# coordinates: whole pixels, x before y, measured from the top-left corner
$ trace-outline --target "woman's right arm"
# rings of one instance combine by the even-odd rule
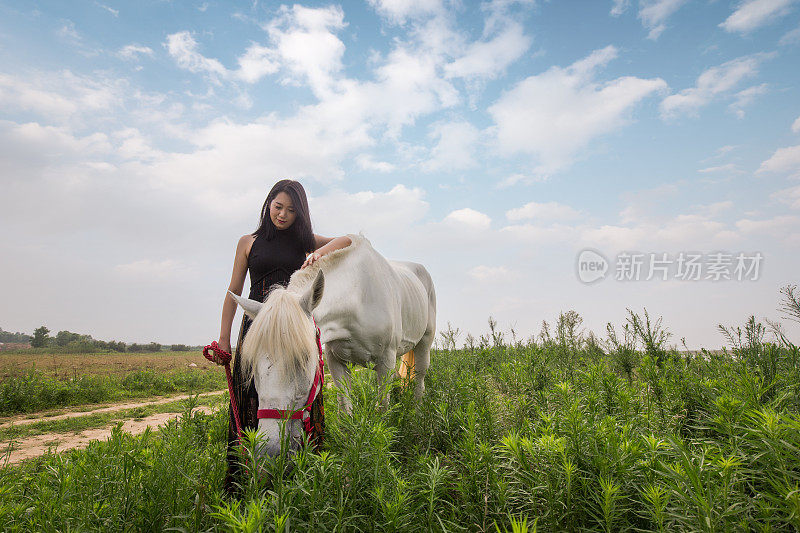
[[[238,295],[242,293],[244,282],[247,272],[249,250],[254,239],[253,235],[246,235],[239,239],[236,251],[231,279],[228,290]],[[223,305],[220,334],[218,344],[221,349],[231,353],[231,348],[230,340],[232,324],[236,309],[236,303],[226,292]]]

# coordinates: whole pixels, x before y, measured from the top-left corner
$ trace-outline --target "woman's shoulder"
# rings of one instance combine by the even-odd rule
[[[249,253],[254,241],[255,241],[256,236],[252,234],[246,234],[241,237],[238,242],[237,249],[244,252],[245,254],[249,256]]]

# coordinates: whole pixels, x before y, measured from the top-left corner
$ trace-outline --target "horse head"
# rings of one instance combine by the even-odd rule
[[[320,270],[311,286],[299,295],[281,286],[273,287],[266,301],[262,303],[230,293],[252,322],[242,344],[240,352],[242,373],[246,384],[254,379],[259,401],[259,410],[275,410],[298,411],[306,405],[319,361],[316,333],[311,313],[321,300],[324,287],[324,273]],[[302,440],[303,424],[301,420],[283,420],[272,418],[259,418],[258,431],[262,438],[261,452],[274,456],[281,452],[281,424],[287,424],[283,434],[289,438],[289,449],[296,449]]]

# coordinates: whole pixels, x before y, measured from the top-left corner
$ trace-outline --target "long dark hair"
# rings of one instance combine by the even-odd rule
[[[277,182],[270,191],[262,207],[259,224],[253,235],[262,237],[271,240],[276,236],[278,230],[273,223],[270,216],[270,204],[280,192],[285,192],[290,196],[296,216],[295,220],[289,228],[281,231],[292,232],[302,246],[305,253],[315,250],[315,243],[310,216],[306,194],[302,185],[297,181],[289,179],[284,179]]]

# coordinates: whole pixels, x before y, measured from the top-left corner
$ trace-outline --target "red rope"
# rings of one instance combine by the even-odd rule
[[[319,363],[309,395],[308,403],[298,411],[271,409],[260,409],[257,413],[257,418],[282,418],[291,413],[290,419],[302,419],[306,433],[310,436],[311,432],[311,425],[310,416],[311,406],[317,395],[324,385],[324,363],[319,329],[314,322],[319,359]],[[209,345],[205,346],[203,350],[204,357],[208,360],[225,366],[231,406],[236,426],[239,443],[242,439],[242,430],[236,398],[233,388],[230,366],[232,355],[218,347],[218,342],[214,341]],[[213,352],[221,362],[216,361],[209,351]]]
[[[236,397],[233,389],[230,362],[232,358],[231,354],[221,349],[215,340],[209,345],[204,347],[203,352],[204,357],[209,360],[225,367],[230,399],[231,406],[236,426],[239,443],[242,439],[242,431]],[[209,354],[209,351],[213,351],[221,362],[215,361],[213,355]]]

